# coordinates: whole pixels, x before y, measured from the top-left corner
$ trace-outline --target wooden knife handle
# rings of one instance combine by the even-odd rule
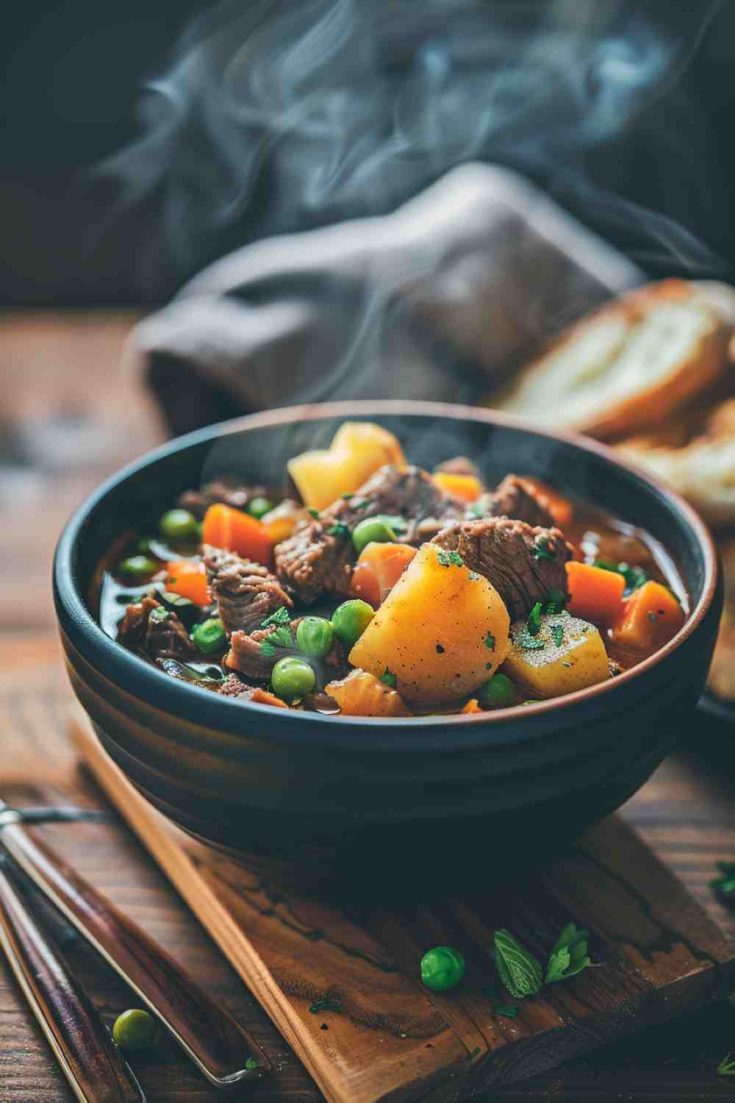
[[[15,975],[76,1097],[83,1103],[145,1103],[143,1094],[129,1071],[97,1012],[39,927],[4,869],[0,867],[0,942]]]
[[[20,822],[9,822],[1,829],[0,840],[19,866],[156,1014],[208,1079],[219,1086],[260,1076],[267,1068],[267,1060],[256,1044],[231,1016],[216,1004],[173,959],[170,955],[49,848],[31,835]],[[255,1068],[245,1067],[249,1057],[255,1057]]]

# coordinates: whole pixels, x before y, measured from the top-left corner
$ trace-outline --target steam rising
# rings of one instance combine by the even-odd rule
[[[185,34],[169,73],[149,83],[142,106],[143,136],[105,166],[122,184],[125,204],[151,204],[163,219],[167,247],[183,269],[255,237],[388,211],[457,164],[478,159],[506,164],[548,184],[557,196],[603,232],[612,225],[625,226],[633,254],[644,261],[661,256],[692,272],[716,271],[715,258],[680,226],[594,187],[588,165],[590,152],[622,135],[678,76],[715,5],[683,4],[675,30],[664,30],[647,17],[650,5],[619,0],[562,0],[502,3],[478,0],[303,0],[293,2],[225,0]],[[695,168],[682,158],[681,172]],[[670,144],[671,133],[654,139]]]

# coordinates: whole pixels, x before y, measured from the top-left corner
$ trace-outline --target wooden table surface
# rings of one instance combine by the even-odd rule
[[[0,317],[0,550],[0,795],[31,801],[50,792],[89,803],[99,800],[90,781],[78,771],[66,739],[63,710],[66,687],[55,636],[50,590],[50,558],[58,531],[75,504],[110,471],[164,438],[161,422],[140,385],[120,370],[121,349],[134,318],[132,314],[89,312],[70,314],[12,312]],[[161,941],[236,1014],[242,1016],[276,1060],[277,1076],[254,1091],[237,1091],[228,1098],[319,1100],[317,1091],[219,953],[126,829],[116,819],[85,841],[85,825],[48,828],[55,846],[71,848],[86,874]],[[547,1075],[493,1093],[492,1100],[684,1101],[735,1098],[735,1083],[716,1078],[715,1067],[728,1049],[735,1051],[735,1009],[727,1001],[605,1049]],[[625,813],[658,848],[669,854],[679,873],[733,936],[735,920],[710,898],[707,887],[716,858],[735,857],[735,782],[727,734],[699,718],[693,735],[697,748],[670,759],[627,807]],[[0,961],[0,1103],[68,1103],[72,1098],[4,962]],[[137,1067],[151,1102],[165,1103],[213,1100],[217,1096],[169,1045]],[[108,1018],[135,1002],[123,985],[76,943],[68,951]]]

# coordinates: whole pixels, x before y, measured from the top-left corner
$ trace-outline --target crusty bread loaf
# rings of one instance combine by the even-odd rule
[[[690,283],[676,278],[640,287],[605,306],[562,333],[550,348],[517,376],[510,388],[493,405],[550,427],[573,428],[604,439],[625,436],[662,423],[698,393],[709,388],[722,374],[728,361],[728,346],[733,330],[732,300],[720,285]]]
[[[711,690],[720,697],[735,702],[735,538],[731,536],[718,542],[718,548],[722,561],[725,584],[725,604],[713,660],[709,675],[708,683]]]
[[[709,523],[717,528],[735,525],[735,397],[724,399],[712,395],[709,404],[698,404],[688,413],[683,414],[658,434],[647,434],[620,442],[617,447],[626,456],[666,481],[688,499]],[[731,368],[735,382],[735,369]]]

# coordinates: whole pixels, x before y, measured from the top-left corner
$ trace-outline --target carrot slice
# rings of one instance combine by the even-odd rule
[[[166,565],[167,575],[165,582],[166,590],[170,591],[188,599],[198,605],[203,606],[210,603],[210,597],[204,564],[200,560],[188,559],[190,560],[171,561]]]
[[[604,626],[612,626],[619,620],[623,607],[623,595],[625,588],[625,578],[621,574],[580,562],[571,561],[566,564],[568,587],[571,596],[568,606],[569,612],[574,616]]]
[[[479,705],[479,701],[475,698],[474,698],[467,701],[461,711],[464,714],[472,714],[484,711]]]
[[[221,503],[217,503],[209,507],[204,517],[202,535],[203,543],[236,552],[243,557],[270,566],[273,560],[273,542],[265,525],[260,521],[250,515]]]
[[[251,695],[251,701],[258,703],[265,704],[275,707],[288,709],[288,705],[274,694],[261,688],[256,688]]]
[[[562,529],[573,519],[573,507],[570,501],[544,482],[534,477],[526,476],[522,480],[530,486],[542,505],[548,510],[557,526]]]
[[[684,613],[677,599],[668,588],[655,581],[649,581],[632,593],[625,603],[618,621],[613,627],[613,640],[621,645],[643,651],[652,651],[666,643],[677,632],[684,622]]]
[[[463,501],[470,502],[476,501],[484,491],[484,487],[478,478],[473,475],[439,471],[435,473],[432,477],[436,485],[445,492]]]
[[[324,689],[339,705],[342,715],[391,717],[412,715],[396,690],[384,684],[373,675],[360,669],[354,669],[342,680],[331,682]]]
[[[366,601],[376,609],[383,602],[403,572],[416,554],[416,549],[407,545],[388,542],[384,543],[370,542],[361,552],[353,571],[351,586],[352,593]]]

